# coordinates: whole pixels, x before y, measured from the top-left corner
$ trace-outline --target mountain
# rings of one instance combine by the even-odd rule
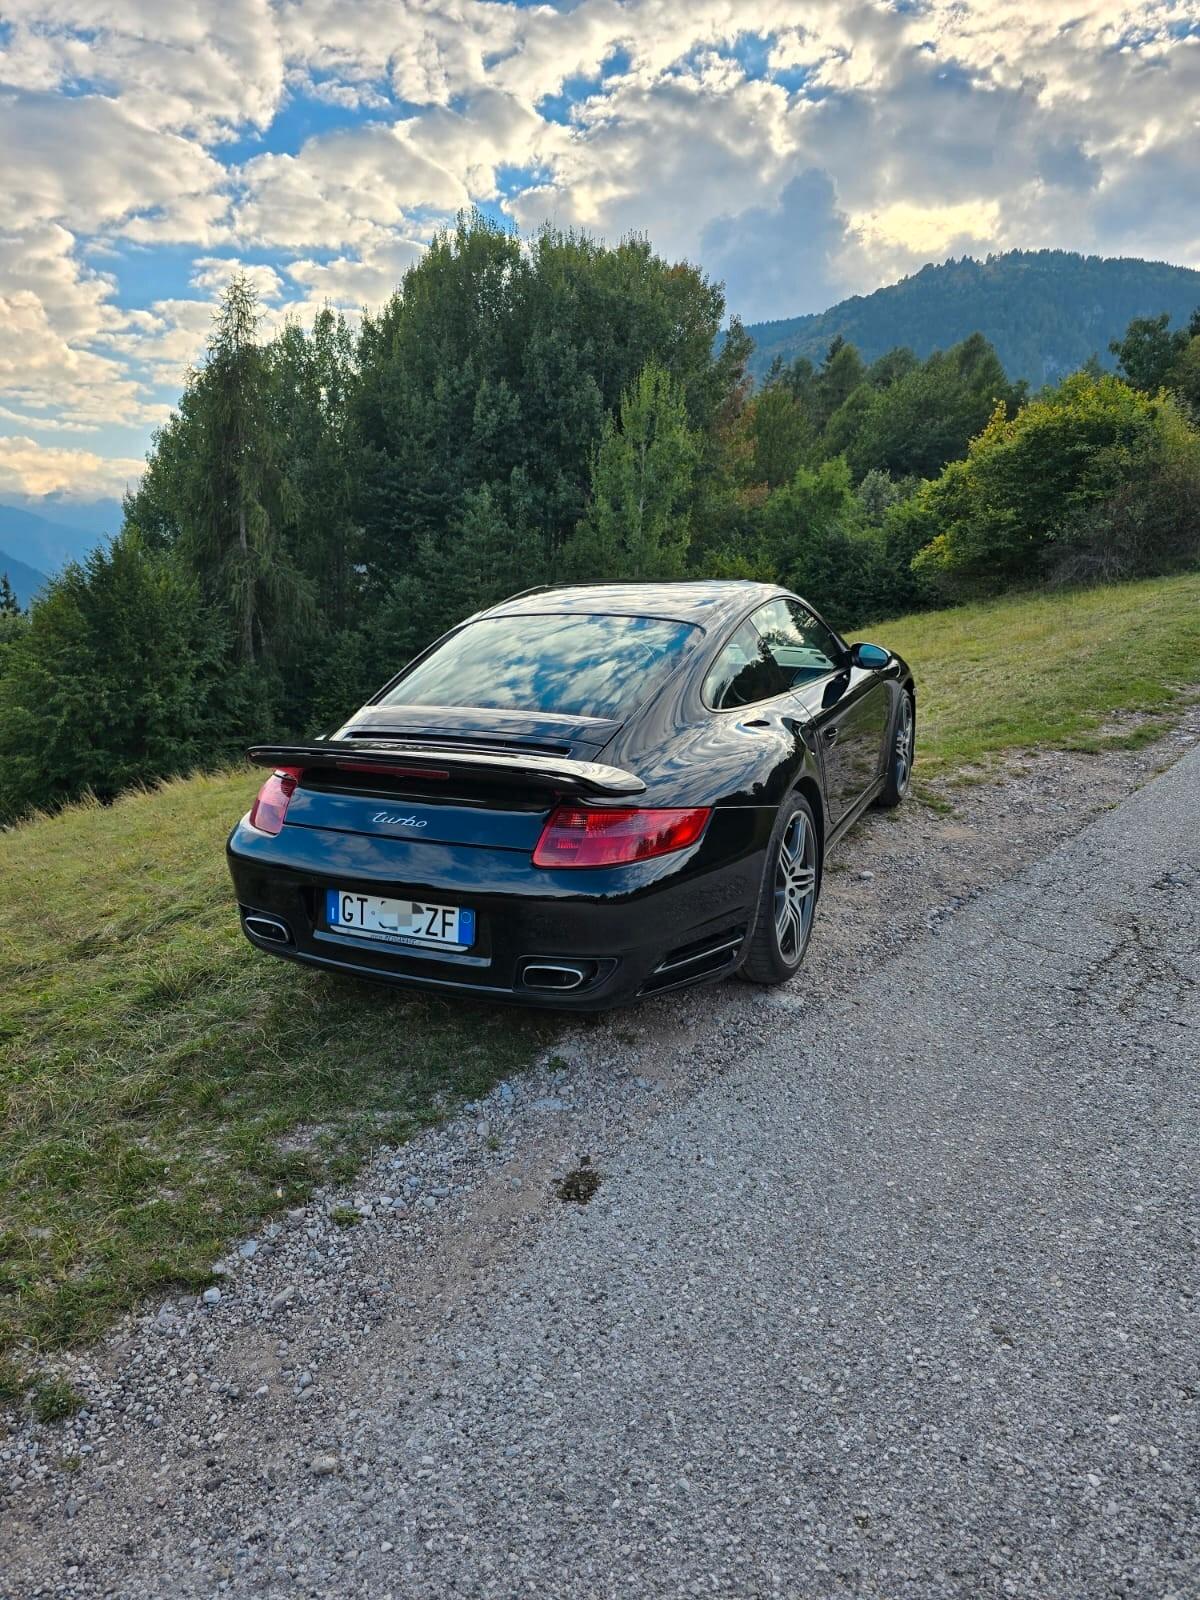
[[[60,494],[26,495],[9,492],[0,495],[0,507],[12,507],[32,513],[55,525],[91,535],[97,539],[115,534],[120,528],[123,518],[121,500],[111,497],[88,501],[72,499]]]
[[[1108,343],[1122,335],[1131,318],[1168,312],[1177,327],[1200,305],[1200,271],[1132,258],[1105,258],[1045,250],[1035,252],[1013,251],[980,261],[967,257],[924,267],[916,274],[866,296],[854,296],[821,313],[748,326],[756,347],[749,369],[761,381],[777,354],[786,362],[799,355],[818,363],[839,333],[870,361],[896,346],[908,346],[921,358],[979,331],[994,345],[1010,377],[1027,379],[1036,388],[1080,368],[1093,354],[1111,368]]]
[[[19,559],[45,572],[54,572],[71,560],[81,560],[110,533],[115,533],[122,522],[119,502],[109,501],[81,504],[28,497],[13,497],[9,502],[0,502],[0,548],[18,553]],[[72,512],[77,514],[78,522],[68,520]]]
[[[43,573],[8,555],[4,550],[0,548],[0,575],[7,574],[19,602],[23,607],[27,607],[35,594],[46,584],[47,578]]]

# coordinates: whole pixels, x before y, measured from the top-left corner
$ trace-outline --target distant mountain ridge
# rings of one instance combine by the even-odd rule
[[[870,361],[897,346],[908,346],[921,358],[979,331],[994,345],[1011,379],[1025,378],[1036,388],[1078,369],[1093,355],[1110,368],[1109,341],[1122,336],[1131,318],[1169,312],[1174,326],[1182,325],[1200,302],[1200,271],[1136,258],[1106,258],[1063,251],[1011,251],[981,261],[967,257],[925,267],[913,275],[869,295],[852,297],[821,313],[747,326],[756,346],[749,369],[760,382],[777,354],[787,363],[800,354],[818,363],[839,334]]]
[[[42,589],[47,581],[46,575],[0,549],[0,575],[7,575],[18,600],[22,607],[28,607],[34,595]]]
[[[122,524],[120,502],[108,500],[76,505],[49,497],[14,497],[0,501],[0,548],[17,554],[17,559],[44,573],[53,573],[72,560],[81,560],[110,534],[117,532]]]

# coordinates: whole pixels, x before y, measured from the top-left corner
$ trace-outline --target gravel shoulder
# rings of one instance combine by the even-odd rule
[[[1135,753],[1030,755],[951,795],[952,813],[911,805],[856,828],[828,877],[812,952],[798,982],[769,996],[732,983],[570,1028],[541,1068],[402,1150],[381,1151],[350,1192],[323,1194],[228,1257],[217,1296],[151,1307],[66,1369],[90,1405],[64,1426],[22,1425],[0,1443],[0,1592],[3,1596],[592,1594],[1185,1595],[1196,1591],[1194,1290],[1196,1102],[1197,963],[1199,714],[1195,707],[1168,741]],[[553,1183],[582,1162],[602,1175],[588,1207],[559,1203]],[[1115,811],[1156,769],[1182,754],[1180,765]]]

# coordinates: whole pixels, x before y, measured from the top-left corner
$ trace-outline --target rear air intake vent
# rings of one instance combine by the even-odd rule
[[[744,941],[745,928],[734,928],[678,948],[667,955],[654,970],[643,986],[642,992],[648,994],[695,981],[731,967]]]

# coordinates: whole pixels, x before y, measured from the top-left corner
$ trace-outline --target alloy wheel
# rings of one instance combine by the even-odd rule
[[[789,965],[798,964],[806,945],[813,918],[817,884],[816,839],[808,817],[805,812],[797,812],[788,824],[781,841],[776,872],[774,899],[776,939],[780,955]]]
[[[902,794],[906,791],[911,771],[913,752],[914,720],[911,699],[904,693],[902,700],[894,746],[895,786],[897,793]]]

